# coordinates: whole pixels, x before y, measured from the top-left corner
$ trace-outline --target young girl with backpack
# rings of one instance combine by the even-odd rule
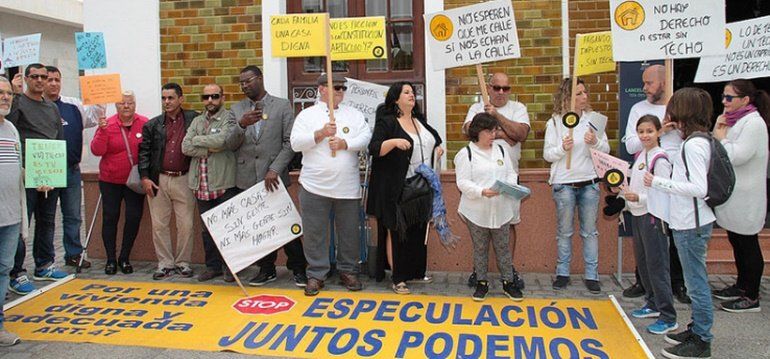
[[[672,167],[664,149],[659,146],[659,138],[662,126],[658,117],[651,115],[644,115],[637,121],[636,130],[643,147],[642,151],[638,152],[631,170],[629,188],[621,194],[626,199],[626,208],[632,215],[631,225],[633,234],[635,258],[641,282],[646,290],[644,307],[632,311],[632,316],[639,318],[658,318],[658,320],[646,328],[652,334],[665,334],[678,328],[673,301],[669,270],[669,249],[666,223],[669,219],[669,194],[658,189],[644,187],[644,175],[649,172],[664,179],[670,178]]]
[[[662,350],[662,356],[669,358],[710,358],[710,344],[713,339],[711,331],[713,323],[713,307],[705,260],[707,248],[715,218],[713,210],[706,203],[708,188],[707,178],[712,152],[710,138],[698,136],[690,136],[697,132],[708,133],[712,115],[712,102],[708,93],[701,89],[693,88],[684,88],[675,92],[667,105],[666,114],[667,120],[676,123],[686,139],[681,146],[681,156],[672,159],[673,164],[672,177],[669,179],[657,174],[646,173],[644,177],[644,186],[670,193],[669,222],[682,264],[686,285],[692,300],[692,322],[685,331],[674,334],[670,333],[666,335],[666,341],[676,345]]]

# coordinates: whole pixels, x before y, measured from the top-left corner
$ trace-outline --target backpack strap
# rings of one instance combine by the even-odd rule
[[[685,152],[687,142],[692,138],[697,137],[704,138],[710,141],[714,140],[712,137],[702,132],[695,132],[688,136],[685,140],[682,146],[681,154],[685,168],[686,177],[690,182],[690,174],[686,158],[686,150]],[[700,235],[700,227],[699,214],[697,202],[697,197],[693,197],[694,210],[696,226],[696,234]]]
[[[465,150],[466,149],[469,162],[472,162],[472,157],[471,150],[469,146],[470,145],[466,146],[465,145]]]
[[[662,158],[669,162],[667,155],[664,151],[660,153],[656,154],[648,165],[650,171],[654,176],[655,172],[654,174],[655,165],[658,159]]]
[[[501,146],[503,145],[498,144],[498,147],[500,151],[502,156],[505,157],[505,152],[503,147]]]

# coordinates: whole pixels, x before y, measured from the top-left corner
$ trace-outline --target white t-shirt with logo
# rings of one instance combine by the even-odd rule
[[[514,101],[509,100],[503,107],[497,108],[498,113],[510,120],[519,123],[523,123],[530,127],[530,121],[526,106],[524,104]],[[497,139],[494,143],[502,145],[509,154],[513,168],[517,175],[519,170],[519,163],[521,156],[521,143],[518,143],[514,146],[510,146],[504,139]],[[470,107],[464,123],[470,123],[475,115],[484,111],[484,106],[482,102],[479,102],[474,104]]]

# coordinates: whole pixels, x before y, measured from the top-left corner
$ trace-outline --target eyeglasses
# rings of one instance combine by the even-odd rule
[[[204,101],[211,99],[216,100],[220,99],[221,95],[222,94],[204,94],[202,95],[201,96],[201,100]]]
[[[507,92],[511,90],[511,86],[504,86],[490,85],[494,92],[499,92],[502,90],[503,92]]]
[[[345,92],[347,89],[347,87],[343,85],[334,85],[333,88],[336,91],[340,91]]]
[[[48,79],[48,75],[46,74],[32,74],[27,76],[28,77],[34,80],[43,79],[41,80],[46,80]]]
[[[248,85],[249,84],[255,79],[259,77],[260,76],[253,76],[245,80],[241,81],[239,81],[239,85],[242,86]]]
[[[722,94],[722,98],[724,101],[731,102],[736,98],[740,98],[747,97],[744,95],[734,95]]]

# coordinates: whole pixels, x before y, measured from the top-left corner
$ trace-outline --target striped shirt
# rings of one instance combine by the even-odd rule
[[[0,124],[0,171],[3,175],[0,178],[0,227],[4,226],[13,225],[21,222],[21,196],[24,195],[19,187],[21,172],[21,151],[20,142],[16,135],[16,131],[12,123],[4,119]]]

